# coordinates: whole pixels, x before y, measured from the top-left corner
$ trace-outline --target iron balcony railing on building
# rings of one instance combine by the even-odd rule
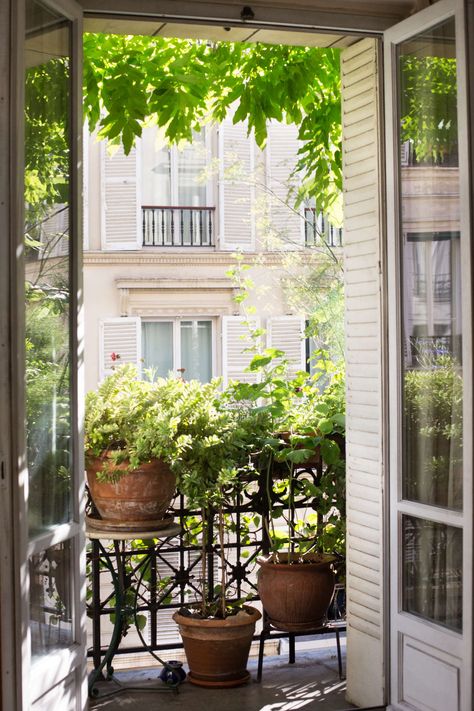
[[[160,206],[142,206],[142,215],[143,247],[211,247],[215,246],[214,233],[214,207]]]
[[[340,247],[343,243],[343,230],[332,225],[323,213],[317,212],[316,208],[306,206],[304,215],[305,219],[305,245],[308,247],[321,245],[321,241],[325,241],[330,247]]]

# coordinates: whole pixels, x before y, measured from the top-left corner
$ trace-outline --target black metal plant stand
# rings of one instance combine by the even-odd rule
[[[113,690],[100,695],[102,697],[137,689],[139,687],[121,684],[114,675],[113,660],[124,634],[132,618],[144,648],[166,669],[166,685],[147,690],[154,691],[171,690],[177,692],[177,688],[182,680],[174,666],[160,659],[147,644],[140,630],[137,618],[138,592],[155,552],[153,548],[144,552],[140,575],[133,591],[133,599],[128,594],[132,589],[127,573],[123,546],[128,541],[139,539],[158,539],[162,542],[167,541],[180,533],[180,526],[173,526],[159,530],[142,532],[101,530],[99,526],[87,527],[86,534],[93,544],[91,557],[93,586],[93,599],[96,595],[99,600],[92,600],[92,610],[100,608],[100,567],[104,565],[110,574],[114,591],[114,627],[108,648],[102,657],[100,639],[100,615],[93,618],[94,648],[94,669],[89,673],[88,684],[89,696],[95,698],[99,697],[98,681],[112,681],[115,686]],[[104,545],[103,540],[113,541],[113,550]],[[148,689],[140,687],[140,692]]]

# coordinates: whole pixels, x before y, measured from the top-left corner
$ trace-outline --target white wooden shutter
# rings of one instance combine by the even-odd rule
[[[134,250],[141,247],[142,242],[141,231],[141,209],[139,191],[139,172],[138,147],[134,147],[128,156],[124,153],[122,146],[112,155],[108,152],[106,142],[101,144],[102,160],[102,246],[104,250]]]
[[[99,371],[101,380],[107,375],[114,371],[112,369],[126,363],[134,363],[140,371],[141,367],[141,319],[138,317],[121,317],[106,319],[100,322],[100,335],[99,340],[100,346],[99,350],[100,366]],[[114,361],[112,354],[118,357]]]
[[[288,125],[274,121],[270,121],[267,128],[268,134],[266,149],[267,165],[268,220],[269,225],[268,246],[272,248],[301,248],[304,244],[304,216],[302,206],[296,211],[295,206],[299,181],[297,177],[292,175],[297,163],[297,153],[299,148],[298,135],[298,127],[294,125]]]
[[[248,336],[249,330],[245,317],[237,316],[223,316],[222,323],[222,353],[223,375],[224,385],[227,385],[230,380],[238,380],[251,383],[258,382],[259,376],[258,372],[244,372],[255,354],[244,350],[253,344]],[[253,318],[248,320],[253,328],[259,328],[260,324],[259,319]]]
[[[299,316],[282,316],[267,319],[267,342],[269,347],[276,348],[285,352],[285,357],[289,362],[288,373],[293,376],[297,371],[306,370],[305,363],[306,352],[304,332],[305,330],[305,319]]]
[[[346,387],[347,409],[346,445],[347,467],[347,567],[348,654],[347,698],[359,707],[383,705],[384,655],[384,567],[386,563],[383,536],[383,501],[382,382],[382,307],[380,263],[381,255],[382,225],[379,192],[381,177],[378,128],[379,116],[377,40],[366,38],[341,52],[343,148],[346,328]]]
[[[239,123],[233,125],[231,116],[228,116],[219,127],[219,233],[221,249],[251,251],[255,248],[255,220],[254,211],[255,189],[255,143],[252,136],[247,137],[247,123]]]

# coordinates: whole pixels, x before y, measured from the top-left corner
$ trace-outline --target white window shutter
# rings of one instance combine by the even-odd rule
[[[304,244],[304,213],[302,205],[296,212],[295,206],[299,181],[297,176],[291,176],[298,162],[297,154],[299,147],[297,126],[270,121],[267,127],[268,135],[266,148],[267,168],[268,215],[269,231],[268,237],[269,247],[290,249],[301,248]]]
[[[101,146],[102,160],[102,246],[103,250],[134,250],[142,246],[141,209],[139,190],[139,147],[133,147],[128,157],[124,152],[121,145],[112,156],[107,149],[107,144],[104,140]]]
[[[225,119],[219,127],[219,233],[221,249],[251,251],[255,249],[255,219],[254,212],[255,190],[255,143],[252,136],[247,137],[247,123],[238,123],[234,125],[231,116]]]
[[[267,343],[269,347],[275,348],[285,352],[285,358],[289,361],[288,371],[290,375],[294,375],[297,371],[306,370],[305,359],[306,361],[306,346],[304,333],[305,329],[305,319],[299,316],[281,316],[267,319]]]
[[[259,378],[258,372],[246,372],[246,369],[249,365],[254,355],[254,352],[247,352],[244,350],[253,344],[249,336],[249,328],[246,317],[236,316],[223,316],[222,325],[222,353],[223,375],[224,385],[226,385],[232,380],[237,380],[250,383],[258,382]],[[260,328],[260,322],[258,318],[253,317],[248,320],[252,328]]]
[[[100,369],[99,367],[101,381],[107,375],[111,373],[115,367],[128,363],[135,364],[140,372],[141,368],[141,319],[138,317],[121,317],[106,319],[100,322]],[[114,359],[113,354],[118,357]]]

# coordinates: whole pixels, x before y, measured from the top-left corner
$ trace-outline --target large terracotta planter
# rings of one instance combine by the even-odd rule
[[[246,668],[252,639],[255,631],[255,624],[261,617],[261,613],[254,608],[247,606],[235,615],[222,619],[200,619],[186,616],[176,612],[173,617],[179,627],[190,671],[187,677],[191,682],[200,686],[219,688],[226,688],[239,686],[249,681],[250,675]]]
[[[92,499],[103,521],[126,525],[130,523],[139,527],[142,522],[146,528],[169,524],[170,520],[165,518],[166,512],[175,493],[176,483],[175,476],[167,464],[157,459],[142,464],[136,469],[130,472],[121,473],[128,468],[127,461],[116,466],[108,458],[93,458],[89,457],[87,461],[87,480]],[[120,476],[115,483],[108,481],[99,481],[97,474],[102,471],[105,463],[109,471],[120,470]]]
[[[279,553],[278,558],[279,562],[275,563],[273,556],[257,559],[260,566],[258,573],[258,591],[264,609],[273,627],[285,631],[295,631],[316,629],[324,624],[334,589],[335,577],[331,564],[336,560],[334,556],[325,554],[316,554],[305,556],[305,562],[298,562],[298,556]]]

